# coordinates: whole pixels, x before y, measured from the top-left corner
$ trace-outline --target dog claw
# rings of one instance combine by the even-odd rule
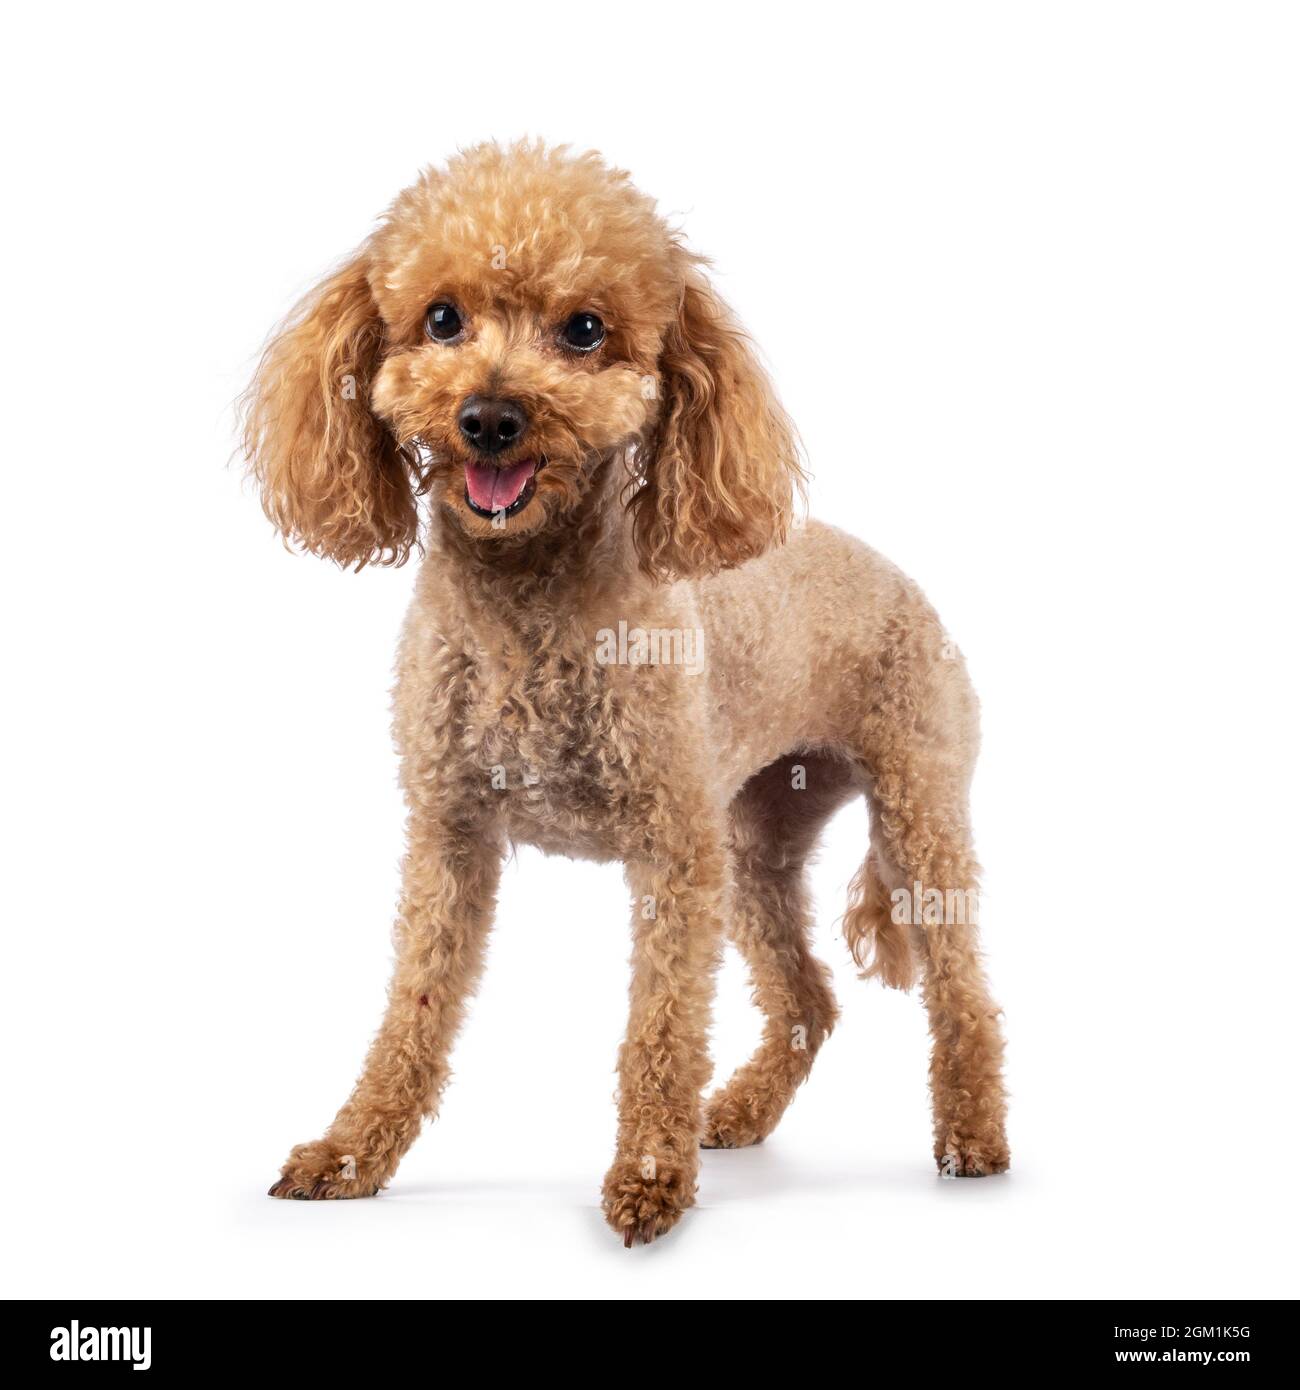
[[[641,1222],[639,1226],[633,1223],[623,1228],[622,1234],[624,1248],[632,1248],[639,1238],[641,1244],[648,1245],[657,1237],[657,1220],[652,1217]]]
[[[269,1187],[267,1195],[273,1198],[316,1201],[361,1196],[376,1197],[381,1190],[383,1184],[377,1183],[365,1192],[351,1192],[335,1186],[337,1179],[329,1177],[314,1180],[283,1177]]]
[[[303,1201],[308,1200],[319,1200],[327,1195],[327,1184],[322,1181],[317,1183],[309,1190],[291,1178],[281,1178],[268,1191],[268,1196],[275,1198]]]

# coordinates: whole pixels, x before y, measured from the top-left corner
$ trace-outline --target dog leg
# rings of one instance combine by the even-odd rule
[[[872,824],[870,853],[855,879],[844,932],[863,973],[906,990],[920,973],[932,1040],[931,1081],[935,1157],[944,1176],[971,1176],[1002,1171],[1008,1166],[999,1010],[991,998],[979,958],[976,927],[978,867],[971,838],[968,793],[978,746],[978,706],[962,661],[932,611],[920,600],[886,622],[864,683],[863,722],[845,751],[855,751],[867,779]]]
[[[837,808],[862,791],[861,775],[847,759],[806,752],[779,759],[750,779],[729,805],[730,857],[735,888],[727,932],[747,962],[754,1000],[766,1017],[762,1041],[754,1057],[711,1097],[705,1108],[704,1148],[739,1147],[760,1142],[775,1128],[839,1014],[830,987],[830,971],[810,953],[811,918],[804,867],[824,827]]]
[[[937,625],[923,624],[882,663],[864,760],[872,774],[873,851],[859,885],[863,898],[845,925],[852,943],[876,937],[876,972],[888,983],[909,986],[918,956],[932,1040],[930,1075],[934,1120],[934,1154],[943,1176],[975,1176],[1002,1171],[1008,1166],[999,1010],[991,998],[977,949],[978,867],[971,840],[967,794],[978,739],[975,700],[959,659],[944,658]]]
[[[868,892],[855,911],[869,915],[876,942],[877,966],[886,983],[909,987],[918,962],[932,1041],[930,1080],[934,1117],[935,1156],[943,1176],[978,1176],[1002,1171],[1010,1164],[1005,1131],[1005,1098],[1001,1074],[1003,1048],[998,1007],[990,996],[978,950],[976,885],[978,870],[965,828],[965,809],[946,810],[912,791],[913,782],[885,775],[871,803],[882,841],[868,862]]]
[[[932,1045],[930,1075],[934,1120],[934,1154],[943,1176],[980,1176],[1005,1170],[1010,1162],[1005,1130],[1006,1103],[1001,1073],[1003,1050],[998,1007],[991,998],[979,956],[975,924],[977,867],[965,828],[965,812],[927,804],[923,797],[886,776],[876,791],[880,817],[893,862],[900,865],[910,908],[913,952],[921,958],[923,995],[928,1014]]]
[[[810,918],[802,863],[776,868],[756,863],[752,857],[738,859],[729,934],[746,959],[754,989],[754,999],[767,1018],[759,1049],[706,1104],[703,1145],[708,1148],[734,1148],[761,1142],[775,1127],[809,1072],[816,1054],[839,1014],[830,987],[830,971],[809,952]]]
[[[726,864],[721,835],[679,817],[686,835],[673,858],[628,864],[627,874],[634,905],[634,941],[629,1028],[619,1056],[619,1127],[615,1160],[604,1181],[603,1205],[607,1221],[629,1247],[638,1238],[646,1243],[668,1231],[695,1200],[701,1126],[701,1091],[709,1077],[707,1034],[714,976],[719,959]]]
[[[322,1140],[294,1147],[270,1196],[313,1199],[373,1196],[388,1181],[428,1115],[432,1117],[449,1074],[448,1055],[481,970],[500,869],[501,849],[462,832],[415,828],[406,860],[402,903],[396,932],[397,958],[386,1014],[354,1090]]]
[[[1006,1170],[1010,1157],[1005,1131],[1006,1104],[1001,1074],[1003,1043],[998,1021],[1000,1011],[990,996],[978,953],[975,930],[968,926],[946,925],[927,929],[923,987],[932,1040],[930,1079],[934,1111],[934,1151],[941,1175],[948,1177],[981,1176]]]

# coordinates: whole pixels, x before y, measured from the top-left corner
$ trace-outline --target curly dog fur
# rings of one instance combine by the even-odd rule
[[[272,1195],[328,1199],[374,1195],[389,1180],[447,1083],[449,1052],[481,969],[502,859],[511,842],[625,865],[634,905],[630,1022],[621,1055],[616,1157],[604,1183],[604,1213],[627,1244],[664,1234],[694,1201],[700,1148],[754,1144],[772,1132],[838,1016],[826,968],[812,956],[804,863],[830,814],[859,794],[871,805],[871,844],[853,885],[844,931],[863,974],[906,989],[919,975],[933,1038],[934,1153],[945,1173],[977,1176],[1007,1167],[998,1011],[987,992],[972,922],[896,912],[914,886],[929,900],[976,887],[966,796],[977,745],[977,706],[961,661],[917,587],[874,552],[829,526],[793,523],[802,478],[792,429],[745,337],[690,253],[623,173],[587,156],[528,143],[472,148],[402,193],[362,248],[303,302],[267,348],[246,402],[245,446],[270,516],[289,542],[350,567],[424,557],[400,650],[394,719],[410,816],[394,972],[386,1014],[353,1092],[322,1139],[293,1149]],[[712,981],[725,931],[745,956],[767,1025],[755,1056],[705,1102]]]

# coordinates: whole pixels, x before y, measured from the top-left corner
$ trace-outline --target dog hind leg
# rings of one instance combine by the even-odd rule
[[[874,941],[874,958],[865,970],[891,984],[908,988],[919,965],[932,1042],[930,1073],[936,1160],[945,1176],[977,1176],[1004,1170],[1010,1164],[1005,1129],[1006,1102],[1001,1073],[1003,1049],[998,1006],[992,1001],[978,951],[976,892],[978,873],[969,824],[968,789],[978,743],[976,702],[959,655],[952,651],[936,621],[930,615],[895,631],[877,664],[862,759],[871,777],[872,853],[855,883],[856,898],[845,920],[846,934],[861,965],[866,944]],[[891,892],[907,911],[891,912]]]
[[[747,963],[755,1002],[766,1018],[758,1051],[707,1101],[702,1145],[707,1148],[741,1147],[760,1142],[777,1126],[838,1016],[827,967],[812,955],[808,945],[812,925],[804,866],[827,819],[843,802],[856,793],[853,768],[842,760],[811,754],[780,759],[748,781],[730,808],[730,847],[734,885],[728,933]]]

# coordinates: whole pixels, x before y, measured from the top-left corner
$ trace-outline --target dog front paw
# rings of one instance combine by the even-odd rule
[[[604,1180],[603,1209],[607,1222],[629,1249],[638,1239],[646,1245],[671,1229],[695,1200],[697,1169],[660,1160],[649,1154],[635,1159],[618,1158]]]
[[[935,1156],[940,1178],[979,1177],[1005,1172],[1009,1166],[1010,1156],[1005,1139],[1000,1137],[983,1140],[968,1139],[957,1135],[949,1135],[942,1148],[936,1149]]]
[[[328,1139],[298,1146],[292,1150],[279,1179],[269,1190],[270,1197],[303,1200],[349,1199],[376,1196],[384,1180],[373,1164],[367,1164]]]

